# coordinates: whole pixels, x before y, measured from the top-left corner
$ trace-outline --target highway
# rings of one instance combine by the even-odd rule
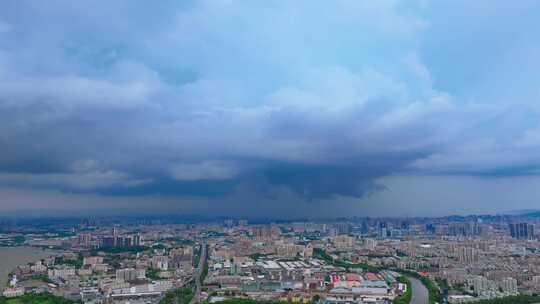
[[[193,300],[192,298],[191,304],[199,304],[201,301],[201,284],[202,286],[201,277],[202,275],[204,270],[204,266],[206,261],[207,249],[206,243],[201,244],[201,253],[198,265],[194,272],[193,277],[194,282],[195,286]]]

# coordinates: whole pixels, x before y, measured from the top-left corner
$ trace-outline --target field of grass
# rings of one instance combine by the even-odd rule
[[[395,304],[409,304],[411,300],[412,296],[412,288],[410,280],[406,278],[408,277],[403,276],[399,276],[397,280],[398,282],[403,283],[407,285],[407,289],[405,293],[402,295],[396,298],[393,302]]]
[[[193,290],[189,288],[180,288],[182,289],[178,289],[170,291],[166,293],[165,297],[160,300],[159,304],[189,304],[193,298],[194,294]]]
[[[321,259],[327,262],[328,263],[338,267],[349,268],[356,268],[363,269],[366,271],[372,272],[376,272],[383,269],[384,268],[372,265],[371,265],[364,263],[350,263],[343,261],[339,260],[335,260],[323,250],[319,248],[315,248],[314,251],[314,257]]]
[[[74,304],[80,302],[75,302],[64,298],[55,296],[51,294],[45,293],[40,294],[26,294],[20,297],[14,298],[0,298],[0,304]]]

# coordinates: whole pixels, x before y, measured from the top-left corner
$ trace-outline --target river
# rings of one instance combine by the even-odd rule
[[[412,298],[410,304],[428,304],[429,296],[427,288],[423,285],[421,281],[415,278],[409,277],[407,278],[411,281],[412,289]]]
[[[45,258],[53,254],[53,251],[46,251],[39,248],[33,247],[0,247],[0,290],[2,290],[6,285],[8,278],[9,273],[13,270],[19,265],[23,265],[32,262]]]

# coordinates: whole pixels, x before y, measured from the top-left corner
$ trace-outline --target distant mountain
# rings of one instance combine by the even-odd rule
[[[536,217],[540,217],[540,210],[534,209],[530,209],[526,210],[519,210],[511,212],[510,214],[515,215],[521,216]]]

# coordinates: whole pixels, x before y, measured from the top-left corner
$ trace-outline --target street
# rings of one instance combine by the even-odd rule
[[[195,286],[193,300],[192,298],[191,304],[196,304],[200,303],[201,297],[201,287],[202,283],[201,281],[201,277],[203,273],[206,259],[207,249],[206,243],[201,244],[201,253],[198,265],[194,272],[193,277],[194,282]]]

